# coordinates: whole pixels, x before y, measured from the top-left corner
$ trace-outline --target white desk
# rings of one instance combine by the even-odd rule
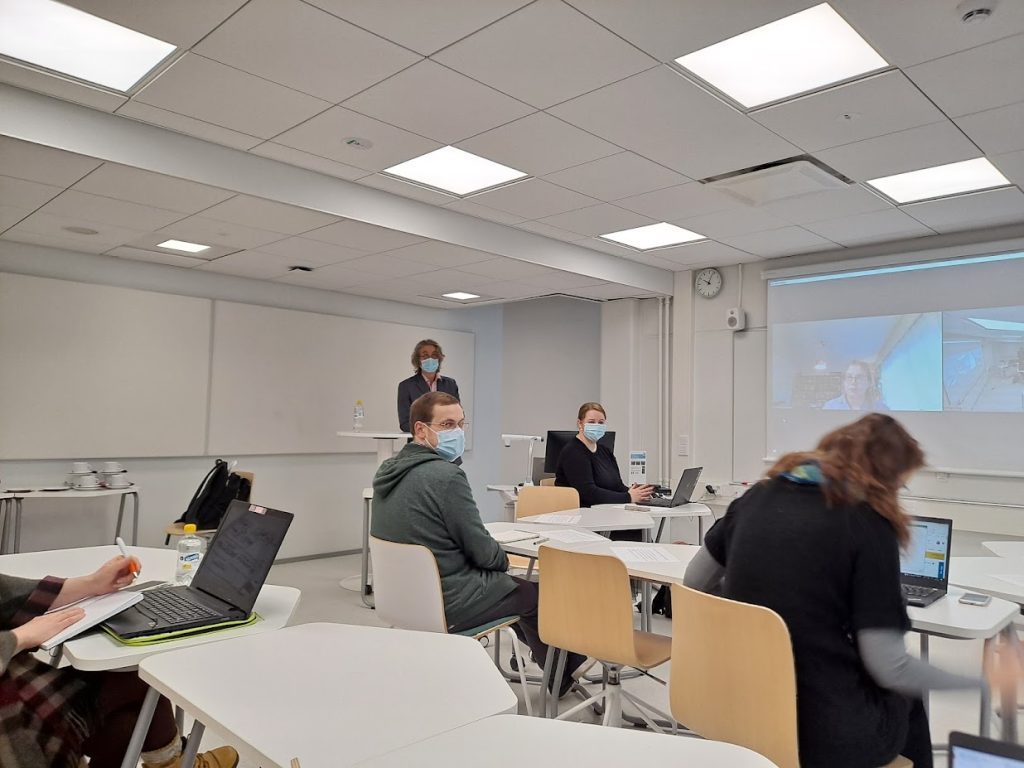
[[[394,455],[394,440],[412,437],[409,433],[399,432],[345,431],[337,431],[336,436],[344,438],[355,438],[372,439],[376,441],[377,461],[378,465],[390,458]]]
[[[952,557],[949,566],[950,582],[970,590],[987,594],[1024,605],[1024,557]],[[1000,576],[1019,577],[1019,583],[1000,578]]]
[[[645,540],[650,541],[650,532],[654,525],[654,521],[650,514],[643,512],[626,510],[619,506],[609,506],[561,510],[553,515],[560,517],[579,515],[579,522],[568,524],[557,520],[552,521],[549,515],[539,515],[518,518],[517,522],[575,528],[592,531],[609,532],[627,530],[643,530]]]
[[[669,508],[647,506],[641,503],[636,505],[628,505],[638,507],[655,519],[660,519],[659,527],[653,538],[654,541],[660,541],[668,519],[676,518],[696,518],[698,523],[698,544],[702,544],[704,535],[704,517],[716,518],[715,514],[706,504],[692,502],[687,504]],[[627,505],[617,504],[613,505],[597,505],[593,508],[610,508],[625,509]]]
[[[13,552],[20,552],[22,505],[24,500],[51,500],[55,499],[76,500],[109,497],[120,497],[115,537],[120,536],[127,497],[133,497],[133,524],[131,540],[132,545],[137,544],[140,506],[138,486],[133,484],[127,488],[98,488],[94,490],[80,490],[69,488],[63,491],[25,490],[6,491],[5,496],[8,513],[12,502],[14,507],[14,531]],[[2,532],[0,536],[0,553],[8,553],[8,521],[5,513]]]
[[[303,768],[334,768],[351,765],[490,716],[516,712],[517,699],[482,646],[473,639],[461,636],[337,624],[307,624],[257,636],[154,656],[140,664],[140,677],[202,723],[225,735],[244,759],[263,768],[288,768],[292,758],[299,757]]]
[[[999,557],[1014,558],[1024,558],[1024,541],[988,541],[981,544]]]
[[[635,764],[693,766],[724,768],[775,768],[775,764],[763,756],[745,748],[726,743],[573,722],[510,715],[484,719],[369,760],[359,765],[377,768],[445,768],[479,764],[494,768],[518,768],[524,764],[523,750],[528,749],[536,765],[579,765],[602,766]],[[305,759],[300,753],[300,759],[305,767]]]

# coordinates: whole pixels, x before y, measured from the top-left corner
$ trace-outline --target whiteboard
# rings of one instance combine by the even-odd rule
[[[213,345],[208,453],[215,455],[314,453],[376,451],[370,439],[336,437],[336,432],[351,430],[354,401],[363,400],[365,411],[364,431],[398,431],[397,399],[397,383],[413,374],[410,358],[415,343],[428,337],[439,341],[446,356],[441,373],[457,380],[468,423],[472,423],[474,334],[221,301],[214,302]]]
[[[0,459],[39,459],[202,455],[204,447],[209,379],[211,300],[13,274],[0,274]]]

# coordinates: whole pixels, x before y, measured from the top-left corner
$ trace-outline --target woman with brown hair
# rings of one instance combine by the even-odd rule
[[[982,680],[948,673],[907,655],[903,635],[910,627],[900,584],[900,549],[909,539],[908,519],[899,506],[898,491],[925,462],[921,448],[899,423],[888,415],[873,413],[827,434],[813,451],[785,454],[767,473],[767,477],[730,505],[727,514],[708,532],[703,546],[686,571],[685,585],[774,610],[785,620],[792,639],[797,682],[798,733],[801,764],[805,768],[878,768],[901,754],[921,768],[932,766],[931,738],[921,697],[928,689],[980,687]]]

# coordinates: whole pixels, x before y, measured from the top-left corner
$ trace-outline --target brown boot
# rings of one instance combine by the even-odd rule
[[[224,746],[197,755],[194,764],[194,768],[236,768],[239,761],[238,753],[233,747]],[[169,760],[162,762],[153,762],[143,761],[143,768],[181,768],[181,755],[179,754]]]

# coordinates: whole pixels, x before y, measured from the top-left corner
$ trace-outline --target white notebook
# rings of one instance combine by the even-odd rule
[[[119,591],[100,596],[91,597],[49,612],[53,613],[73,606],[85,609],[85,616],[81,619],[42,644],[40,648],[47,651],[93,627],[133,605],[143,599],[143,593],[136,591]]]
[[[492,536],[497,542],[505,544],[539,538],[540,534],[536,532],[531,532],[519,530],[508,530],[503,532],[493,533]]]

